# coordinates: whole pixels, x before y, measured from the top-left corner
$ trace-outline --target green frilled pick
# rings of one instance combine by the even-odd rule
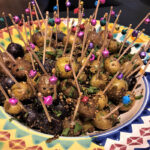
[[[0,21],[3,22],[4,22],[4,18],[0,17]]]
[[[48,21],[48,23],[50,26],[54,26],[55,24],[55,20],[52,18],[51,17]]]
[[[105,26],[106,24],[106,20],[104,19],[100,21],[101,26]]]

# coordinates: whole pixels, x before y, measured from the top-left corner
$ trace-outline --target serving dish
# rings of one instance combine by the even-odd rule
[[[149,77],[147,72],[147,76],[143,78],[142,84],[145,90],[145,95],[143,99],[137,103],[130,113],[131,115],[128,119],[125,115],[121,125],[116,126],[112,129],[103,133],[101,133],[87,136],[79,137],[62,137],[50,143],[45,143],[46,140],[52,136],[40,133],[27,128],[16,121],[10,121],[11,116],[5,113],[2,107],[0,109],[0,119],[1,123],[0,128],[0,133],[1,149],[23,149],[30,150],[35,149],[39,150],[54,149],[94,149],[114,149],[119,147],[126,150],[128,146],[130,149],[147,147],[149,146],[147,142],[150,134],[144,135],[145,131],[149,131],[148,122],[150,120],[149,113],[147,106],[149,106]],[[147,43],[150,38],[143,34],[140,39],[137,40],[138,46],[132,48],[132,53],[136,53],[142,44]],[[8,33],[6,33],[6,29],[3,29],[0,31],[1,39],[0,43],[5,47],[9,44],[9,40]],[[10,27],[14,40],[19,44],[23,45],[22,41],[19,40],[18,34],[12,25],[11,29]],[[114,36],[118,41],[123,41],[124,38],[119,31],[126,27],[120,26],[120,30],[115,32]],[[66,21],[64,18],[63,21],[60,25],[61,30],[66,33],[67,31],[66,25]],[[131,132],[126,136],[122,136],[122,132],[120,135],[120,131],[127,132]],[[141,120],[141,115],[145,115],[143,114],[147,115],[145,122]],[[131,125],[133,124],[137,124],[141,122],[140,126],[132,128]],[[24,31],[23,27],[19,27],[22,32]],[[132,145],[132,140],[133,138],[135,141]],[[134,39],[130,38],[129,41],[130,42]],[[109,28],[113,27],[110,23]],[[149,67],[146,71],[149,72]],[[35,26],[37,23],[35,20]],[[97,30],[100,28],[97,26]],[[111,139],[118,141],[113,141]],[[43,27],[44,29],[44,24]]]

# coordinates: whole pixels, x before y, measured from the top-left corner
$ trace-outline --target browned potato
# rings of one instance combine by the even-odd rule
[[[109,118],[105,119],[104,120],[104,116],[108,114],[106,111],[102,110],[102,111],[97,112],[95,118],[93,119],[93,123],[95,127],[102,130],[106,130],[112,128],[113,124],[113,121],[110,119]]]
[[[90,121],[86,122],[83,122],[83,126],[82,124],[83,130],[85,132],[90,132],[88,133],[94,132],[95,128],[94,127]]]
[[[37,32],[32,35],[32,39],[33,43],[37,45],[39,47],[43,47],[44,45],[44,38],[41,33],[42,32]]]
[[[90,81],[90,84],[91,86],[99,88],[103,90],[105,88],[107,81],[107,76],[104,74],[100,74],[98,78],[97,75],[98,74],[94,75],[93,75]]]
[[[44,95],[42,96],[47,96],[52,94],[54,90],[53,89],[53,85],[50,84],[49,80],[50,76],[48,75],[43,75],[39,77],[37,87],[38,92],[42,93]]]
[[[90,72],[94,73],[95,74],[98,70],[100,68],[99,61],[95,60],[91,63],[90,68]]]
[[[31,87],[28,83],[24,82],[20,82],[17,84],[15,84],[11,87],[10,94],[13,98],[14,97],[19,100],[23,101],[23,100],[32,98],[34,96],[33,91]]]
[[[111,39],[108,47],[108,50],[112,53],[117,53],[118,51],[121,47],[120,48],[120,43],[116,41],[118,40],[113,39],[112,40]]]
[[[65,71],[65,65],[68,65],[70,60],[69,61],[69,57],[61,57],[57,59],[56,63],[56,67],[57,75],[62,78],[69,78],[73,77],[73,75],[72,70],[68,72]],[[74,69],[77,74],[78,69],[78,65],[74,60],[73,65]]]
[[[4,103],[4,108],[6,112],[12,115],[16,115],[20,113],[22,110],[22,108],[20,104],[18,103],[15,105],[11,105],[7,99]]]

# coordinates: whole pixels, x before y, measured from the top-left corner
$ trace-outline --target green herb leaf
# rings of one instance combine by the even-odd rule
[[[53,112],[57,115],[55,116],[60,117],[62,114],[62,112],[60,111],[53,110]]]
[[[75,124],[74,132],[75,134],[82,130],[82,126],[78,123]]]
[[[62,133],[63,136],[67,136],[70,130],[70,128],[65,128]]]
[[[141,100],[139,99],[143,98],[143,95],[138,95],[140,96],[135,96],[136,101],[137,100]]]

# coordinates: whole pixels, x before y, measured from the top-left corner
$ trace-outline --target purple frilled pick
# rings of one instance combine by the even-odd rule
[[[66,7],[70,7],[71,6],[71,2],[69,1],[66,2]]]
[[[52,105],[53,101],[53,100],[52,96],[46,96],[48,97],[43,97],[44,101],[44,104],[48,106]]]
[[[123,78],[123,73],[121,73],[117,76],[117,80],[118,78],[119,80]]]
[[[94,48],[94,45],[91,41],[89,44],[89,47],[87,48],[92,49]]]
[[[105,58],[109,57],[109,51],[105,48],[102,52],[103,57]]]
[[[84,34],[84,32],[83,31],[79,31],[77,35],[79,38],[83,38]]]
[[[71,71],[71,68],[69,64],[66,64],[65,67],[65,71],[67,72]]]
[[[53,76],[50,77],[49,80],[52,85],[55,85],[57,82],[58,78],[57,77],[53,75]]]
[[[30,47],[34,50],[35,49],[35,45],[32,43],[30,43]]]
[[[20,22],[20,18],[18,16],[14,16],[13,18],[15,23],[16,23],[16,24]]]
[[[93,53],[90,58],[90,61],[94,61],[95,59],[95,55]]]
[[[138,35],[138,31],[134,30],[132,33],[133,38],[134,37],[137,37]]]
[[[92,19],[91,21],[91,25],[94,26],[98,23],[97,22],[96,19]]]
[[[30,9],[28,8],[26,8],[25,11],[26,14],[29,14],[30,13]]]
[[[141,59],[144,59],[146,56],[146,52],[142,51],[141,53],[140,51],[140,55]]]
[[[18,102],[18,100],[14,98],[10,98],[9,101],[10,104],[12,105],[16,105]]]
[[[30,78],[34,78],[36,76],[37,72],[36,70],[30,70],[29,75]]]
[[[32,5],[35,5],[35,1],[33,0],[31,2]]]
[[[55,22],[58,26],[61,22],[61,19],[59,18],[55,18]]]

